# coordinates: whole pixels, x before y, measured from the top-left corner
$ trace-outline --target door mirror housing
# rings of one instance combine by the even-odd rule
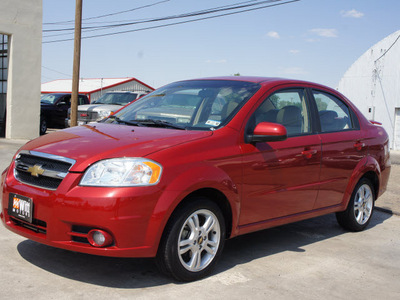
[[[287,131],[285,127],[283,125],[275,123],[267,122],[260,122],[255,128],[253,132],[253,134],[248,134],[247,139],[249,143],[264,142],[282,141],[287,139]]]

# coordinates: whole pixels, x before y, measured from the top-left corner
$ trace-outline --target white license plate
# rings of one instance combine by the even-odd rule
[[[33,207],[33,203],[32,199],[24,196],[18,195],[10,192],[9,197],[8,213],[11,217],[12,216],[30,223],[32,223]]]

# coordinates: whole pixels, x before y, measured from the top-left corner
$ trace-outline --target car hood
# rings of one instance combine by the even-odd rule
[[[94,112],[107,110],[110,111],[115,111],[123,107],[123,105],[119,105],[103,104],[89,104],[87,105],[79,105],[78,107],[78,111],[85,111],[89,112],[94,111]]]
[[[123,125],[97,123],[93,124],[74,127],[45,135],[29,142],[20,149],[25,150],[37,151],[70,158],[77,161],[69,171],[82,172],[90,165],[97,161],[109,158],[124,157],[143,157],[166,148],[170,148],[176,145],[207,137],[213,134],[211,131],[192,131],[147,127],[136,127]]]
[[[56,105],[48,103],[43,103],[42,101],[41,105],[41,109],[46,108],[54,107]]]

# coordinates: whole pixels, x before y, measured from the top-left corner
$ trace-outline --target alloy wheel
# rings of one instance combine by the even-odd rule
[[[218,219],[212,212],[206,209],[202,209],[197,211],[196,211],[187,218],[180,231],[178,242],[178,253],[180,261],[186,269],[192,272],[198,272],[204,270],[213,260],[217,253],[219,247],[221,236],[221,231]]]
[[[364,184],[359,187],[355,196],[354,203],[354,215],[357,222],[361,225],[365,224],[369,219],[371,217],[373,206],[373,195],[371,189],[368,184]]]

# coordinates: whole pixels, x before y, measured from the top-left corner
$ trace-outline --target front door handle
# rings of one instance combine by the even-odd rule
[[[313,155],[317,153],[317,150],[306,150],[302,151],[302,153],[303,157],[307,159],[311,159]]]

